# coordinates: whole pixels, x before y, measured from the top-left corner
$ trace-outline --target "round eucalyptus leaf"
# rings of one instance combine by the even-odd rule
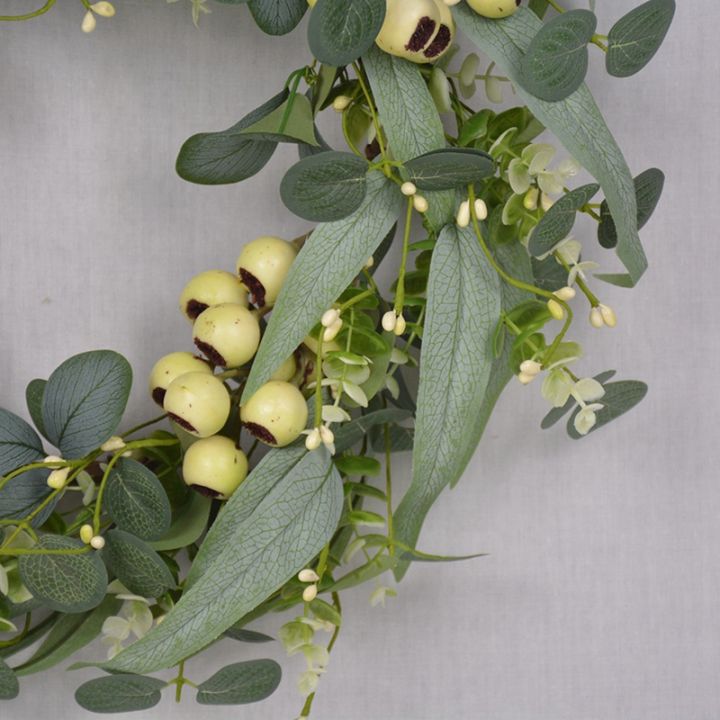
[[[32,512],[53,490],[46,485],[50,472],[46,469],[34,469],[17,476],[6,484],[0,491],[0,519],[22,519]],[[59,499],[57,496],[33,518],[32,524],[35,528],[43,525],[51,514]]]
[[[628,13],[615,23],[608,34],[606,65],[607,73],[617,77],[628,77],[638,72],[648,64],[660,47],[671,25],[675,11],[675,0],[649,0]]]
[[[198,703],[208,705],[244,704],[260,701],[270,696],[279,686],[282,674],[281,668],[278,663],[270,659],[255,660],[235,663],[224,667],[207,680],[199,685],[196,698]]]
[[[29,424],[15,414],[0,408],[0,475],[4,475],[11,471],[29,463],[40,460],[45,456],[41,439]]]
[[[8,666],[4,660],[0,658],[0,700],[10,700],[16,698],[19,693],[19,682],[13,670]]]
[[[165,535],[171,524],[171,508],[166,492],[156,475],[141,463],[128,458],[121,458],[112,469],[106,485],[104,499],[106,509],[119,528],[146,540],[155,540]]]
[[[281,197],[287,208],[300,217],[315,222],[329,222],[343,219],[357,210],[364,200],[367,190],[366,176],[368,165],[366,161],[353,154],[335,151],[330,151],[303,159],[290,168],[282,180],[280,188]]]
[[[135,594],[148,598],[157,598],[176,585],[174,578],[163,559],[148,544],[136,537],[122,530],[114,529],[107,534],[103,556],[111,570],[124,585]]]
[[[81,541],[68,537],[48,534],[42,536],[36,548],[54,551],[87,549],[87,552],[70,554],[33,554],[21,555],[19,559],[19,569],[22,580],[32,595],[42,601],[44,605],[54,610],[67,613],[83,612],[98,606],[105,596],[108,579],[106,570],[98,553],[89,549]]]
[[[267,34],[275,36],[286,34],[290,32],[298,25],[308,8],[307,0],[249,0],[248,5],[254,20],[260,29]]]
[[[492,158],[485,152],[469,148],[447,148],[440,150],[435,150],[416,157],[406,162],[405,167],[409,178],[418,188],[425,191],[442,190],[449,190],[466,186],[484,179],[494,174],[495,170],[495,164]]]
[[[543,25],[531,42],[522,60],[520,78],[522,87],[540,99],[552,102],[563,100],[573,93],[583,83],[588,67],[588,52],[587,45],[594,33],[597,25],[597,17],[588,10],[571,10],[557,16]]]
[[[308,43],[313,56],[322,62],[339,68],[350,63],[360,56],[372,45],[382,26],[386,11],[386,0],[355,0],[349,4],[346,0],[319,0],[311,12],[308,28]]]
[[[76,701],[80,706],[89,711],[99,713],[115,713],[145,710],[156,706],[161,698],[161,690],[167,685],[164,681],[154,678],[128,674],[115,674],[90,680],[79,687],[75,694]]]
[[[42,379],[35,379],[30,382],[26,388],[26,403],[31,417],[36,427],[41,434],[45,435],[44,421],[42,415],[42,404],[44,392],[47,381]]]

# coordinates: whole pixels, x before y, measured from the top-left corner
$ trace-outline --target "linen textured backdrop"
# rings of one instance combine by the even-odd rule
[[[566,437],[561,427],[542,433],[538,424],[546,409],[537,387],[508,389],[459,488],[443,495],[427,521],[420,547],[435,552],[489,551],[489,557],[464,564],[416,565],[385,609],[368,606],[369,587],[347,594],[342,632],[312,714],[319,720],[716,720],[720,715],[720,567],[720,491],[718,485],[718,301],[715,251],[720,183],[717,122],[719,57],[712,32],[720,13],[712,0],[680,2],[675,24],[659,55],[642,74],[622,82],[603,75],[599,53],[592,52],[591,85],[635,173],[657,164],[668,174],[665,197],[643,234],[651,269],[632,293],[597,284],[602,298],[618,311],[618,329],[595,331],[581,321],[573,334],[586,345],[586,374],[614,367],[622,377],[648,380],[650,395],[633,413],[579,443]],[[81,3],[62,2],[42,20],[0,26],[0,317],[2,406],[24,415],[23,387],[74,353],[107,346],[127,355],[137,375],[127,423],[152,416],[144,380],[156,358],[175,349],[189,349],[189,327],[176,310],[177,297],[186,279],[205,268],[231,268],[242,244],[262,233],[296,236],[308,226],[285,211],[276,191],[281,174],[296,158],[293,148],[280,149],[262,175],[238,186],[207,188],[184,183],[173,171],[181,142],[193,132],[225,128],[277,91],[291,69],[307,61],[303,29],[284,39],[266,38],[252,25],[246,8],[214,5],[195,30],[188,1],[116,0],[118,14],[87,37],[80,32]],[[161,705],[135,718],[294,719],[303,703],[294,686],[303,661],[285,658],[279,645],[248,648],[228,642],[188,669],[200,681],[225,664],[246,657],[272,656],[284,663],[284,683],[270,701],[241,709],[200,709],[189,697],[177,708],[167,692]],[[20,699],[0,706],[2,720],[89,718],[72,700],[73,689],[94,671],[66,674],[60,669],[24,681]],[[598,2],[601,28],[636,4],[635,0]],[[599,255],[587,226],[578,233],[591,255]],[[273,633],[282,619],[275,616],[257,627]],[[27,2],[3,2],[8,12],[27,10]],[[82,657],[97,658],[104,651],[96,646]],[[406,458],[398,467],[398,478],[410,469]]]

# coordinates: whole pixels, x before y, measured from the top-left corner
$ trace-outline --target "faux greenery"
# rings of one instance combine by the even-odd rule
[[[437,556],[417,549],[422,523],[438,495],[461,478],[503,389],[512,378],[540,387],[551,408],[540,424],[546,430],[566,417],[568,436],[578,440],[632,409],[647,393],[643,382],[613,379],[614,370],[585,377],[578,368],[583,350],[572,338],[573,322],[582,315],[596,328],[616,326],[616,312],[601,301],[603,280],[629,288],[638,282],[648,265],[638,235],[658,203],[665,178],[658,168],[632,175],[583,79],[594,55],[605,53],[607,72],[620,78],[640,71],[658,50],[674,14],[673,0],[651,0],[630,11],[601,36],[593,11],[533,0],[527,9],[512,1],[316,0],[307,23],[309,63],[290,71],[285,88],[225,130],[195,133],[179,149],[176,172],[187,181],[210,185],[240,182],[258,173],[277,149],[300,156],[283,177],[280,194],[290,212],[316,225],[291,242],[269,236],[246,245],[233,272],[209,271],[191,279],[180,301],[202,358],[178,351],[159,360],[150,379],[151,395],[164,412],[135,428],[119,431],[132,381],[131,367],[119,353],[102,349],[73,356],[45,379],[31,380],[25,396],[33,425],[5,409],[0,412],[0,698],[8,700],[29,689],[26,677],[63,663],[100,636],[108,652],[95,665],[106,672],[77,688],[76,701],[91,712],[122,712],[152,708],[171,684],[178,700],[188,685],[202,705],[254,703],[268,697],[281,683],[281,666],[258,656],[272,638],[246,627],[267,614],[290,610],[295,618],[278,623],[277,636],[289,654],[303,653],[308,669],[297,679],[306,718],[342,625],[341,591],[374,581],[373,604],[395,593],[387,578],[402,579],[410,563],[469,559]],[[246,5],[261,31],[280,35],[294,30],[308,9],[306,0],[222,0]],[[607,254],[602,268],[582,258],[582,243],[570,236],[579,213],[596,221],[599,245],[616,253],[622,268]],[[205,678],[198,657],[224,638],[238,642],[238,661]],[[314,121],[325,111],[336,112],[348,147],[335,151],[320,137]],[[412,452],[412,480],[403,498],[393,494],[393,457]],[[83,0],[85,33],[116,12],[111,3]],[[392,244],[400,251],[392,285],[381,289],[373,275]],[[524,104],[501,111],[490,109],[510,85]],[[487,61],[453,43],[457,28]],[[3,21],[31,20],[52,9],[53,0],[41,8]],[[192,0],[194,20],[209,9],[203,0]],[[176,667],[170,683],[148,674]],[[583,167],[596,181],[574,182]],[[170,432],[152,427],[170,419]],[[559,164],[552,135],[563,148]]]

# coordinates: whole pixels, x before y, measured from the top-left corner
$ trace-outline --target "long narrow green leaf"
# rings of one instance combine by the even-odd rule
[[[274,308],[270,321],[255,359],[243,395],[243,402],[247,401],[296,348],[325,311],[340,295],[362,268],[395,222],[400,209],[401,197],[398,187],[377,171],[368,174],[367,193],[361,206],[356,212],[340,221],[319,225],[308,239],[292,266]]]
[[[571,96],[560,102],[547,102],[537,98],[518,87],[518,92],[539,121],[555,134],[565,147],[598,181],[603,189],[618,230],[617,254],[627,270],[632,284],[637,282],[647,267],[647,260],[639,239],[636,218],[636,203],[632,175],[589,90],[582,84]],[[521,8],[512,16],[499,21],[483,19],[464,4],[452,7],[459,26],[472,41],[495,62],[518,85],[523,54],[542,23],[531,10]]]
[[[444,130],[430,93],[417,65],[403,59],[392,56],[374,47],[364,55],[363,59],[392,157],[398,161],[405,162],[431,151],[446,148]],[[429,207],[426,216],[432,227],[437,231],[452,219],[454,206],[454,193],[450,191],[427,192]]]

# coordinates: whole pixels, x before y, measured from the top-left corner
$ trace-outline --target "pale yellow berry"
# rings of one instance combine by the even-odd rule
[[[283,447],[294,441],[301,433],[307,424],[308,411],[305,399],[296,386],[280,381],[270,381],[262,386],[241,408],[240,417],[243,424],[250,433],[265,443],[277,447]]]
[[[242,305],[230,303],[224,303],[207,309],[199,315],[193,326],[193,339],[196,346],[213,364],[225,367],[239,367],[248,362],[255,354],[259,346],[261,335],[259,323],[255,314]]]
[[[224,425],[230,413],[230,397],[227,389],[221,380],[214,376],[205,373],[191,372],[178,377],[168,386],[164,399],[163,406],[172,421],[191,434],[203,438],[216,434]]]
[[[512,15],[517,9],[520,4],[520,0],[467,0],[468,5],[477,13],[482,16],[488,18],[503,18]]]
[[[271,236],[262,236],[245,245],[237,261],[237,271],[242,281],[250,291],[253,302],[259,307],[270,306],[274,305],[291,266],[297,255],[297,249],[292,243],[280,238]]]
[[[166,390],[172,381],[178,377],[190,372],[198,372],[212,375],[213,371],[208,362],[187,352],[174,352],[163,357],[156,362],[150,374],[149,385],[149,391],[153,399],[158,405],[162,406]]]
[[[274,371],[270,377],[271,380],[276,380],[288,382],[294,377],[297,371],[297,364],[294,356],[290,356]]]
[[[184,482],[204,495],[226,499],[235,491],[247,476],[248,462],[244,452],[236,446],[232,440],[224,436],[217,435],[196,441],[189,447],[184,456],[182,470]]]
[[[209,307],[225,303],[233,303],[248,307],[248,291],[237,276],[229,272],[218,270],[209,270],[194,276],[185,286],[180,297],[179,304],[181,312],[192,322],[205,310]]]

